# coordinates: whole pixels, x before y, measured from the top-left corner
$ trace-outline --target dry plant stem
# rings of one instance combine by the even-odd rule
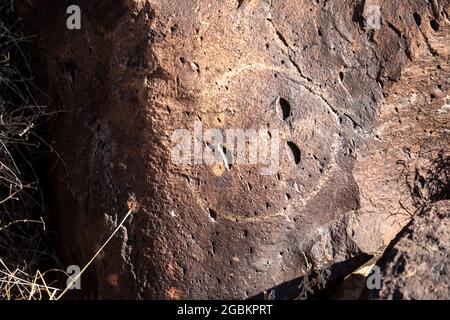
[[[0,299],[15,300],[29,300],[52,299],[62,290],[49,287],[44,277],[48,272],[35,271],[43,261],[56,263],[57,259],[50,252],[44,218],[46,216],[44,200],[36,170],[42,155],[47,149],[41,147],[42,145],[49,146],[39,135],[45,123],[55,111],[47,112],[47,107],[39,104],[37,94],[40,90],[35,84],[31,64],[31,56],[27,51],[27,43],[32,37],[24,37],[20,31],[21,27],[15,6],[17,0],[0,0]]]
[[[123,225],[129,217],[133,214],[134,210],[132,207],[114,231],[106,241],[90,260],[84,267],[72,280],[67,286],[64,290],[56,299],[57,300],[61,299],[74,284],[81,276],[95,259],[107,245],[112,239],[118,231]]]
[[[5,225],[4,226],[0,226],[0,232],[1,232],[16,224],[21,223],[34,223],[41,224],[45,226],[45,222],[41,220],[34,220],[24,219],[22,220],[16,220]],[[0,203],[1,205],[1,201]]]
[[[28,280],[28,275],[21,270],[16,268],[14,271],[7,266],[1,258],[0,260],[0,264],[3,270],[0,270],[0,284],[3,298],[7,300],[16,299],[32,300],[39,299],[37,300],[43,299],[42,293],[47,293],[48,299],[53,300],[56,293],[59,289],[48,286],[42,273],[38,271],[34,275],[32,280]],[[21,294],[12,294],[13,289],[16,289]],[[37,283],[41,281],[42,285]]]

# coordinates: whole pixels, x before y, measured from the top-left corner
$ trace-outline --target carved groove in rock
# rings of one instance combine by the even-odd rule
[[[66,163],[59,163],[53,175],[55,214],[65,262],[83,265],[110,234],[127,211],[126,202],[132,196],[138,200],[139,212],[125,225],[89,271],[90,288],[86,288],[86,296],[102,298],[247,298],[308,273],[308,264],[319,270],[364,254],[377,254],[409,220],[415,204],[409,188],[414,182],[398,177],[433,160],[433,153],[424,154],[422,150],[448,146],[448,113],[438,113],[449,89],[449,1],[440,1],[438,10],[427,3],[410,0],[378,2],[384,15],[381,30],[365,30],[367,1],[242,1],[120,0],[111,5],[110,0],[78,1],[83,13],[83,28],[79,31],[66,30],[64,2],[48,0],[20,5],[23,17],[35,17],[27,28],[38,35],[42,57],[37,67],[44,71],[40,80],[54,103],[65,110],[53,127],[56,148]],[[195,130],[195,123],[201,123],[204,129],[278,129],[281,142],[278,174],[260,175],[262,164],[176,165],[171,158],[171,133],[177,129]],[[423,92],[435,92],[433,102]],[[224,145],[223,153],[226,157],[230,146]]]

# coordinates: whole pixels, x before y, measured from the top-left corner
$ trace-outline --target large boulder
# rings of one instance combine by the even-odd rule
[[[381,280],[381,286],[379,290],[372,290],[367,292],[365,297],[376,299],[449,299],[450,295],[450,200],[442,200],[426,207],[399,235],[392,244],[378,264],[382,267]]]
[[[54,147],[60,158],[53,173],[53,209],[64,263],[83,265],[105,241],[128,211],[127,203],[137,201],[138,211],[125,224],[82,279],[85,297],[104,298],[247,298],[316,270],[324,269],[359,256],[378,254],[410,220],[421,197],[413,191],[420,186],[420,171],[436,158],[438,149],[448,148],[449,94],[449,1],[420,2],[415,0],[383,1],[302,1],[238,0],[234,1],[134,0],[80,0],[82,30],[69,30],[66,26],[66,1],[46,0],[20,3],[27,30],[38,35],[40,82],[54,105],[64,111],[51,126],[54,133]],[[202,148],[208,143],[193,135],[200,125],[205,129],[254,129],[266,133],[267,146],[276,146],[280,157],[270,157],[264,161],[236,163],[232,145],[225,141],[220,151],[226,161],[214,165],[179,163],[173,156],[177,146],[172,138],[175,130],[186,129]],[[374,13],[372,5],[381,6],[381,28],[370,28]]]

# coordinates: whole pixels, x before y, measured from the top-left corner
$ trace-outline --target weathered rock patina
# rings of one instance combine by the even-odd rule
[[[439,299],[443,300],[448,299],[450,292],[450,218],[450,201],[441,200],[426,206],[422,211],[395,239],[378,263],[382,267],[381,278],[381,285],[379,290],[366,291],[363,297],[373,299],[409,299],[418,300],[423,299],[434,300]]]
[[[54,209],[66,264],[83,264],[93,255],[127,211],[127,201],[134,196],[140,208],[95,262],[84,291],[87,296],[102,298],[246,298],[306,274],[310,268],[323,269],[362,254],[378,254],[409,220],[417,205],[412,191],[418,177],[411,173],[433,161],[434,154],[423,150],[449,147],[449,1],[367,1],[173,0],[73,1],[82,9],[82,30],[66,29],[66,1],[46,0],[23,4],[22,17],[34,17],[28,29],[38,35],[42,58],[38,66],[48,74],[40,80],[54,103],[65,111],[54,124],[55,146],[62,159],[52,174],[54,182]],[[171,160],[173,129],[192,129],[197,120],[206,128],[264,128],[281,131],[280,168],[276,175],[260,175],[260,165],[208,166],[175,165]],[[367,29],[368,6],[380,5],[382,14],[381,29]]]

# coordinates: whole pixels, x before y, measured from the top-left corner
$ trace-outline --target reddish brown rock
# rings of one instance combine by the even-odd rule
[[[55,215],[65,263],[81,265],[91,257],[126,214],[129,197],[136,197],[140,210],[123,227],[92,268],[83,294],[93,298],[245,298],[306,274],[311,268],[323,269],[363,254],[377,254],[409,220],[418,200],[414,195],[415,172],[435,159],[435,149],[448,148],[449,51],[449,2],[382,1],[274,1],[266,0],[224,1],[139,0],[107,1],[78,1],[82,11],[82,30],[67,30],[64,2],[47,0],[21,8],[32,32],[37,32],[42,60],[37,66],[47,74],[40,79],[54,103],[65,111],[54,124],[55,148],[62,158],[53,174]],[[261,175],[262,165],[215,165],[176,165],[171,158],[173,129],[194,129],[195,121],[201,121],[204,128],[230,128],[279,130],[281,142],[278,175]],[[368,5],[381,5],[382,21],[380,30],[365,30]]]
[[[442,200],[428,206],[401,232],[378,264],[382,267],[380,290],[374,290],[367,292],[367,297],[374,299],[449,299],[450,293],[450,201]]]

